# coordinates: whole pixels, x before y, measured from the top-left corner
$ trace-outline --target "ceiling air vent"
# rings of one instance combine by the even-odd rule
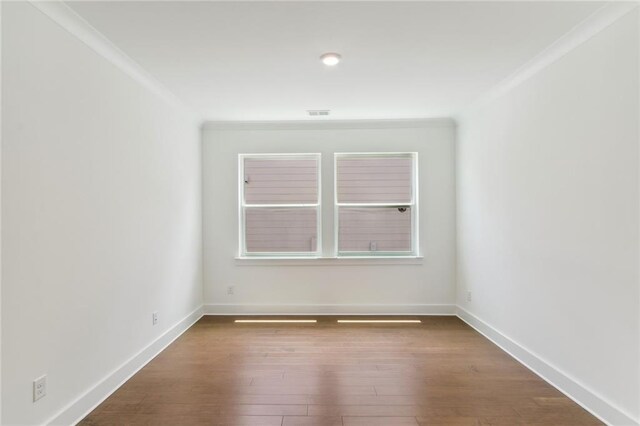
[[[327,116],[330,114],[330,110],[309,110],[307,111],[309,115],[310,116]]]

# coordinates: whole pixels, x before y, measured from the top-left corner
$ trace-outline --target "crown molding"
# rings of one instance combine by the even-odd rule
[[[471,111],[476,109],[498,98],[519,85],[582,44],[640,5],[640,1],[609,1],[595,11],[565,34],[517,69],[513,73],[486,92],[455,116],[456,120],[462,118]]]
[[[450,118],[444,117],[440,118],[400,119],[325,120],[264,121],[205,121],[202,125],[202,130],[323,130],[346,129],[377,129],[400,128],[422,128],[445,127],[454,128],[456,124],[454,120]]]
[[[192,117],[197,121],[201,122],[202,118],[186,105],[161,83],[134,60],[121,50],[87,21],[67,5],[60,0],[44,1],[29,0],[29,3],[95,52],[114,65],[126,74],[168,103],[183,111],[187,115]]]

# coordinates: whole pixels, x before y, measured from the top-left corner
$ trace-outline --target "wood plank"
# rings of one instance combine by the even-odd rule
[[[342,417],[338,416],[329,417],[321,416],[315,416],[311,417],[307,416],[284,416],[284,418],[282,426],[343,426]]]
[[[602,423],[455,317],[404,317],[423,320],[421,324],[336,324],[336,316],[318,317],[318,323],[313,325],[279,324],[234,324],[234,317],[204,317],[79,423],[84,426],[111,425],[289,425],[456,425],[598,425]]]
[[[343,425],[346,426],[418,426],[418,424],[415,417],[343,417]]]

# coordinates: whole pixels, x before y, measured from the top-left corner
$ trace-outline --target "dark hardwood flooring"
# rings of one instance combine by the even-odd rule
[[[204,317],[85,418],[80,424],[84,426],[105,425],[324,425],[328,426],[417,425],[598,425],[602,423],[456,317],[405,317],[422,319],[422,324],[337,324],[335,316],[317,317],[318,324],[234,324],[234,317],[210,317]]]

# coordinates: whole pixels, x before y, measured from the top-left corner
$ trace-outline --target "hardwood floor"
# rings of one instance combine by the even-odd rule
[[[337,317],[318,317],[318,324],[235,324],[232,317],[204,317],[82,421],[80,425],[287,425],[359,426],[386,425],[394,426],[413,425],[598,425],[602,423],[472,329],[456,317],[409,317],[422,319],[422,324],[336,324]]]

